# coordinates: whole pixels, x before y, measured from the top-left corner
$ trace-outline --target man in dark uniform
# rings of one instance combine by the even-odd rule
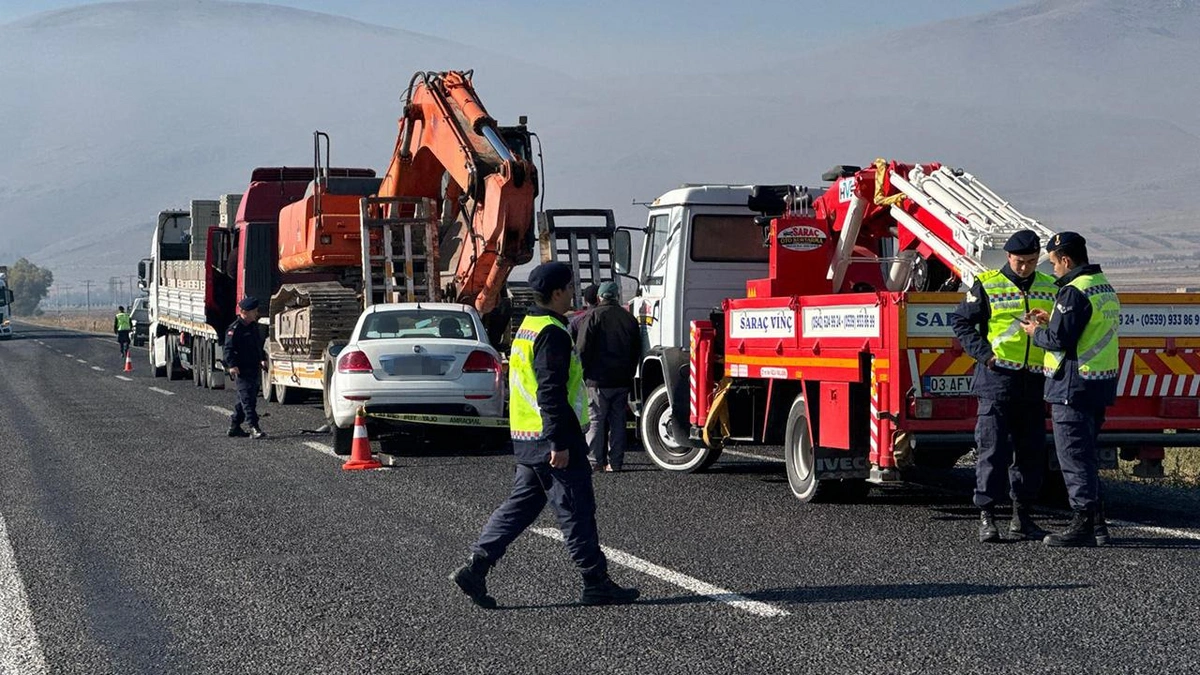
[[[264,348],[264,339],[257,325],[259,304],[257,298],[247,297],[238,304],[238,318],[226,331],[223,349],[225,369],[236,384],[237,402],[228,433],[230,437],[251,437],[255,439],[265,438],[266,434],[260,429],[256,407],[261,385],[261,372],[266,366],[266,354]],[[249,422],[250,434],[240,427],[243,421]]]
[[[1031,345],[1021,323],[1032,310],[1050,310],[1057,290],[1052,276],[1036,270],[1041,244],[1036,232],[1025,230],[1014,233],[1006,243],[1007,266],[979,275],[951,318],[954,331],[965,352],[977,361],[971,388],[978,399],[976,432],[977,459],[974,503],[981,510],[979,534],[980,542],[998,542],[1002,540],[994,518],[994,508],[1008,493],[1013,503],[1013,516],[1008,529],[1013,538],[1040,540],[1047,534],[1032,521],[1031,510],[1040,489],[1046,465],[1045,434],[1045,405],[1043,401],[1042,350]]]
[[[607,561],[599,543],[595,514],[595,499],[584,431],[588,424],[587,397],[581,366],[573,348],[564,314],[572,307],[572,271],[567,265],[553,261],[534,268],[528,279],[537,303],[525,317],[513,341],[510,363],[510,428],[517,464],[512,494],[492,515],[474,545],[469,561],[449,577],[478,606],[495,609],[497,603],[487,592],[485,577],[515,539],[536,520],[548,501],[556,514],[569,554],[583,575],[582,603],[588,605],[629,603],[637,599],[638,589],[620,587],[608,576]]]
[[[130,315],[126,312],[124,306],[119,306],[118,311],[114,319],[113,330],[117,337],[122,357],[126,356],[130,345],[130,333],[132,329],[132,324]]]
[[[1108,543],[1107,527],[1101,511],[1097,441],[1105,416],[1105,409],[1115,401],[1119,371],[1118,331],[1120,304],[1115,292],[1098,265],[1089,263],[1085,238],[1073,232],[1062,232],[1052,237],[1046,248],[1053,263],[1059,289],[1052,312],[1033,312],[1024,329],[1035,345],[1045,350],[1045,400],[1050,403],[1056,449],[1073,513],[1072,521],[1063,532],[1046,536],[1045,543],[1050,546],[1091,546]]]

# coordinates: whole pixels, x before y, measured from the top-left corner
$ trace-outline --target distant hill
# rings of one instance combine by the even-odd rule
[[[698,72],[595,82],[439,38],[274,6],[200,0],[192,2],[114,3],[45,14],[0,27],[0,148],[0,249],[30,256],[65,280],[125,275],[148,248],[147,225],[159,209],[241,189],[254,165],[309,163],[311,130],[319,128],[333,134],[335,163],[385,168],[392,148],[401,92],[416,69],[477,68],[476,85],[488,108],[504,122],[524,113],[546,144],[547,206],[615,207],[624,224],[641,224],[644,214],[630,199],[647,200],[684,181],[812,183],[832,163],[867,163],[877,156],[962,165],[1051,227],[1088,233],[1102,260],[1130,271],[1149,266],[1183,269],[1176,285],[1200,285],[1200,243],[1200,213],[1192,185],[1200,171],[1200,93],[1193,64],[1200,63],[1200,8],[1194,0],[1042,0],[991,14],[921,26],[811,52],[789,43],[786,29],[762,39],[779,42],[777,63],[733,76]]]

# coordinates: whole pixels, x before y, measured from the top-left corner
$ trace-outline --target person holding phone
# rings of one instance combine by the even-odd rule
[[[964,351],[976,360],[971,392],[979,399],[975,435],[977,451],[975,505],[980,509],[979,542],[992,543],[1003,540],[995,521],[995,508],[1008,495],[1013,503],[1013,515],[1008,528],[1011,538],[1040,540],[1047,534],[1032,520],[1031,509],[1041,488],[1046,465],[1045,408],[1043,401],[1042,350],[1035,346],[1022,328],[1032,313],[1051,309],[1057,289],[1052,276],[1036,270],[1042,243],[1035,232],[1026,229],[1013,234],[1006,243],[1007,265],[979,275],[950,318],[953,330]]]

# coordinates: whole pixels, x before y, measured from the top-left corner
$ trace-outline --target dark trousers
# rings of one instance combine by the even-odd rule
[[[546,464],[529,465],[517,464],[512,492],[503,504],[493,512],[472,550],[494,564],[502,558],[510,544],[537,519],[547,502],[555,512],[570,556],[586,580],[601,580],[607,575],[607,561],[600,548],[595,517],[595,502],[590,467],[582,457],[574,458],[567,469],[555,469]]]
[[[256,407],[260,392],[261,379],[256,368],[240,369],[240,374],[235,379],[237,402],[235,406],[234,413],[231,417],[231,423],[239,425],[245,420],[252,426],[257,425],[259,420]]]
[[[1070,505],[1073,510],[1095,512],[1099,506],[1100,495],[1099,476],[1098,437],[1105,418],[1105,408],[1101,406],[1078,406],[1055,404],[1050,409],[1057,456],[1067,490]]]
[[[998,401],[981,397],[978,401],[978,413],[975,433],[977,446],[975,505],[982,509],[988,509],[1004,499],[1006,492],[1014,503],[1030,505],[1036,501],[1044,476],[1047,461],[1045,437],[1045,404],[1039,400]]]
[[[588,386],[590,426],[587,433],[590,461],[600,465],[610,465],[616,470],[622,469],[627,440],[626,423],[629,388],[602,388]]]
[[[123,355],[128,351],[130,343],[130,331],[117,331],[116,335],[121,353]]]

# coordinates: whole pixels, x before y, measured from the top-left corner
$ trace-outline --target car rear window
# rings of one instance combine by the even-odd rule
[[[477,339],[474,322],[469,314],[460,311],[448,310],[411,309],[377,312],[373,313],[365,319],[358,340],[398,338],[445,339]]]

